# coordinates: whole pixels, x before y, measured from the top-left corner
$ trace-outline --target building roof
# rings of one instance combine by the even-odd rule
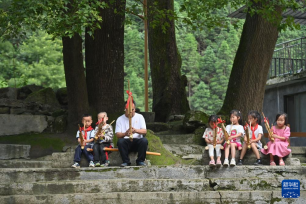
[[[288,16],[290,16],[294,17],[294,22],[301,25],[306,25],[306,12],[298,11],[294,11],[291,9],[287,9],[282,15],[285,20]],[[246,14],[245,12],[246,6],[243,6],[234,12],[228,15],[228,17],[235,18],[244,19],[246,18]]]

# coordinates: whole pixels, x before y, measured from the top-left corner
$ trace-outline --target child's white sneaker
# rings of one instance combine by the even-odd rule
[[[95,165],[93,161],[90,161],[89,166],[90,167],[95,167]]]
[[[75,168],[80,168],[80,167],[79,163],[76,162],[70,167]]]
[[[229,165],[229,160],[227,159],[225,159],[223,165],[224,166],[228,167],[227,166]]]
[[[235,158],[234,160],[232,157],[230,164],[230,166],[235,166],[236,164]]]

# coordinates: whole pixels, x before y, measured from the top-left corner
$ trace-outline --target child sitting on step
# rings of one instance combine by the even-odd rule
[[[267,143],[268,149],[261,149],[262,154],[270,154],[270,165],[272,166],[276,166],[275,162],[274,161],[274,156],[278,156],[279,158],[279,164],[280,166],[284,166],[285,164],[282,158],[290,154],[291,150],[289,149],[288,148],[288,144],[289,146],[288,140],[290,136],[290,128],[286,125],[288,125],[287,113],[280,113],[276,115],[276,123],[277,125],[272,127],[271,130],[273,134],[274,141],[270,141]]]
[[[83,127],[81,127],[82,135],[84,139],[83,143],[81,143],[80,135],[80,131],[77,132],[76,139],[77,139],[79,144],[75,150],[74,163],[71,167],[76,168],[80,168],[80,164],[82,152],[85,156],[89,163],[89,167],[94,167],[93,158],[93,157],[92,153],[87,151],[87,148],[92,148],[94,137],[94,130],[91,126],[92,122],[92,116],[88,114],[84,114],[82,119]],[[85,129],[84,127],[85,125]]]
[[[224,137],[222,129],[217,126],[218,116],[216,115],[212,115],[209,117],[208,124],[209,122],[209,127],[205,129],[205,131],[203,135],[203,137],[205,140],[209,149],[209,153],[210,159],[209,166],[213,166],[217,165],[217,167],[221,166],[221,159],[220,161],[221,155],[221,151],[220,149],[222,144],[224,140]],[[215,148],[214,146],[214,134],[215,129],[217,129],[216,131],[217,133],[216,137],[216,141]],[[214,156],[214,148],[216,151],[217,161],[215,164]]]
[[[228,161],[229,153],[230,148],[231,150],[231,159],[230,166],[235,166],[236,164],[235,156],[236,152],[236,149],[241,150],[242,148],[241,142],[240,139],[244,134],[244,130],[242,125],[242,116],[240,111],[238,110],[232,110],[230,113],[230,118],[231,124],[226,126],[226,130],[228,133],[230,137],[228,139],[230,142],[230,144],[224,143],[225,153],[224,167],[229,165],[229,159]]]
[[[250,132],[249,138],[250,137],[249,143],[248,145],[246,135],[244,138],[244,142],[239,160],[238,165],[242,165],[243,163],[243,157],[244,157],[247,150],[249,144],[251,146],[251,148],[256,156],[257,159],[254,165],[261,165],[262,163],[258,149],[260,150],[262,147],[261,138],[263,134],[263,129],[261,125],[261,118],[260,114],[256,111],[250,111],[248,114],[248,124],[252,124],[250,125],[252,126],[247,128],[249,129],[245,130]]]
[[[108,119],[107,114],[106,112],[102,112],[98,114],[98,123],[96,124],[100,124],[95,128],[95,135],[97,138],[95,143],[93,147],[94,155],[94,159],[95,167],[103,166],[105,167],[109,165],[109,163],[108,152],[104,151],[103,147],[112,148],[113,146],[113,142],[112,144],[113,138],[113,131],[112,126],[106,123]],[[98,134],[98,129],[99,125],[102,125],[102,130],[100,134]],[[101,156],[101,161],[100,158],[100,154]]]

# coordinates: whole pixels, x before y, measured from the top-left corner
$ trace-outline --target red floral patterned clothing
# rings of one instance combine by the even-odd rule
[[[209,141],[213,141],[214,130],[210,128],[206,128],[204,134],[203,133],[203,138],[205,138],[209,140]],[[223,132],[221,128],[217,127],[217,135],[216,140],[217,142],[221,141],[224,137],[224,136]]]

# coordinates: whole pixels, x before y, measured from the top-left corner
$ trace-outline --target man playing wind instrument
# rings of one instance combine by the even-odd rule
[[[138,157],[135,163],[139,166],[143,166],[147,165],[144,162],[146,158],[146,152],[148,145],[148,140],[144,136],[147,132],[145,120],[141,114],[135,113],[135,107],[136,105],[133,99],[127,101],[125,107],[125,113],[117,119],[115,132],[118,139],[117,145],[121,156],[123,161],[120,167],[130,166],[131,164],[128,154],[131,152],[138,152]],[[129,103],[131,103],[131,112],[129,112]],[[132,119],[129,121],[129,117]]]

